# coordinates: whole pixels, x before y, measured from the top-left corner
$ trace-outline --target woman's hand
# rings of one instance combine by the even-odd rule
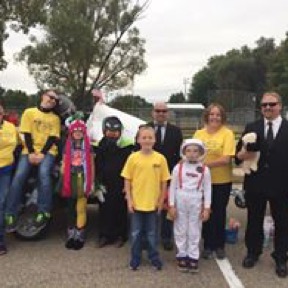
[[[204,208],[203,210],[202,208],[201,215],[201,220],[204,222],[208,221],[209,217],[210,219],[210,215],[211,211],[210,208]]]

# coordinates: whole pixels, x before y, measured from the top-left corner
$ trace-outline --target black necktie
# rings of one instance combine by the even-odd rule
[[[162,142],[162,130],[161,132],[162,128],[161,130],[162,126],[161,125],[157,125],[156,136],[156,142],[157,144],[161,144]]]
[[[267,143],[269,147],[272,145],[274,138],[272,124],[273,126],[272,122],[268,121],[270,122],[267,123],[268,127],[266,139]]]

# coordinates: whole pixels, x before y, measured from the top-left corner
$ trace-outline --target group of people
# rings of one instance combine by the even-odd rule
[[[262,252],[263,242],[263,221],[268,201],[275,224],[274,250],[272,256],[276,264],[276,274],[280,277],[287,277],[288,215],[288,179],[285,174],[288,167],[288,123],[281,115],[281,98],[276,92],[266,92],[261,99],[261,109],[263,118],[246,126],[243,135],[250,132],[257,133],[257,142],[247,146],[247,151],[243,153],[241,137],[236,146],[234,133],[226,124],[226,114],[224,108],[216,103],[208,106],[203,115],[203,128],[196,131],[192,138],[184,140],[180,129],[168,121],[168,106],[164,103],[156,103],[153,108],[151,122],[140,126],[136,136],[136,143],[122,137],[123,123],[116,117],[107,117],[103,122],[103,138],[93,150],[83,120],[75,119],[69,124],[62,162],[63,181],[61,192],[62,197],[67,198],[67,239],[65,246],[69,249],[80,249],[84,246],[85,236],[87,198],[94,192],[96,184],[104,185],[106,191],[99,207],[99,248],[114,243],[121,248],[127,240],[130,230],[131,250],[130,269],[137,270],[141,264],[142,250],[146,248],[150,262],[157,270],[161,270],[163,265],[158,248],[158,233],[164,250],[172,250],[175,242],[177,264],[180,271],[198,272],[198,258],[211,259],[215,256],[219,259],[225,259],[225,236],[226,214],[232,183],[232,167],[234,158],[238,166],[242,161],[253,158],[256,151],[261,153],[257,171],[245,176],[244,185],[248,216],[245,237],[247,252],[242,264],[243,268],[252,268],[257,262]],[[4,231],[15,231],[22,187],[32,166],[38,166],[38,211],[35,217],[35,223],[40,226],[51,218],[52,193],[51,182],[49,171],[54,164],[58,140],[60,136],[60,119],[52,112],[59,99],[55,91],[49,90],[44,92],[39,106],[25,110],[22,116],[20,127],[21,141],[14,126],[3,119],[4,109],[0,105],[0,153],[6,157],[0,157],[0,254],[7,252],[4,240]],[[23,144],[23,148],[14,177],[10,186],[13,168],[13,151],[20,140]],[[200,245],[201,235],[204,241],[202,254],[200,252]],[[130,229],[128,223],[127,213],[130,217]]]

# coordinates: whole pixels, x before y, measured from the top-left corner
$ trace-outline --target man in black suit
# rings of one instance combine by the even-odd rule
[[[180,148],[183,138],[181,130],[177,126],[173,125],[168,122],[168,108],[166,103],[162,102],[154,103],[153,111],[152,112],[153,122],[149,123],[155,130],[156,138],[156,142],[154,146],[154,149],[164,155],[167,161],[169,167],[170,173],[174,167],[180,159]],[[173,250],[173,232],[173,222],[167,219],[167,210],[163,210],[161,214],[161,238],[163,246],[165,250]]]
[[[262,119],[247,125],[243,134],[254,132],[257,134],[257,139],[256,144],[250,144],[247,148],[248,152],[241,152],[242,143],[240,139],[238,143],[236,151],[236,162],[237,164],[246,159],[250,159],[255,151],[260,151],[260,157],[257,171],[245,176],[244,182],[245,196],[247,205],[248,217],[245,238],[245,242],[247,249],[247,254],[242,263],[244,268],[253,268],[262,252],[263,242],[263,221],[266,209],[267,202],[269,202],[272,216],[274,220],[275,224],[274,251],[271,255],[276,264],[276,274],[280,277],[287,277],[287,266],[288,226],[288,122],[281,117],[281,108],[282,110],[281,98],[276,92],[268,92],[263,95],[261,102]]]

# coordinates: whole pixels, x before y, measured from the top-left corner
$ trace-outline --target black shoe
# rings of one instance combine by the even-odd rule
[[[220,260],[224,260],[222,259],[226,258],[226,254],[224,249],[220,248],[218,248],[217,250],[216,248],[215,255],[216,253],[216,258]]]
[[[115,247],[120,248],[124,246],[126,241],[121,237],[119,238],[118,239],[115,243]]]
[[[0,255],[3,255],[7,253],[7,249],[5,244],[4,243],[0,243]]]
[[[258,260],[258,257],[253,255],[248,255],[243,259],[242,266],[247,269],[252,268],[255,266]]]
[[[67,239],[65,245],[66,248],[69,249],[74,249],[75,241],[74,236],[75,238],[75,232],[76,232],[75,228],[68,228],[67,233]]]
[[[83,248],[85,243],[85,230],[83,229],[77,229],[75,230],[74,243],[74,250],[79,250]]]
[[[208,260],[213,259],[213,254],[212,250],[208,249],[204,249],[202,253],[202,258]]]
[[[169,251],[173,250],[173,243],[171,242],[164,242],[163,245],[163,249],[167,251]]]
[[[283,278],[287,277],[287,267],[286,262],[282,261],[278,261],[280,262],[276,262],[276,267],[275,271],[278,277]]]
[[[107,238],[103,237],[101,237],[98,244],[98,248],[102,248],[109,244],[109,242]]]

